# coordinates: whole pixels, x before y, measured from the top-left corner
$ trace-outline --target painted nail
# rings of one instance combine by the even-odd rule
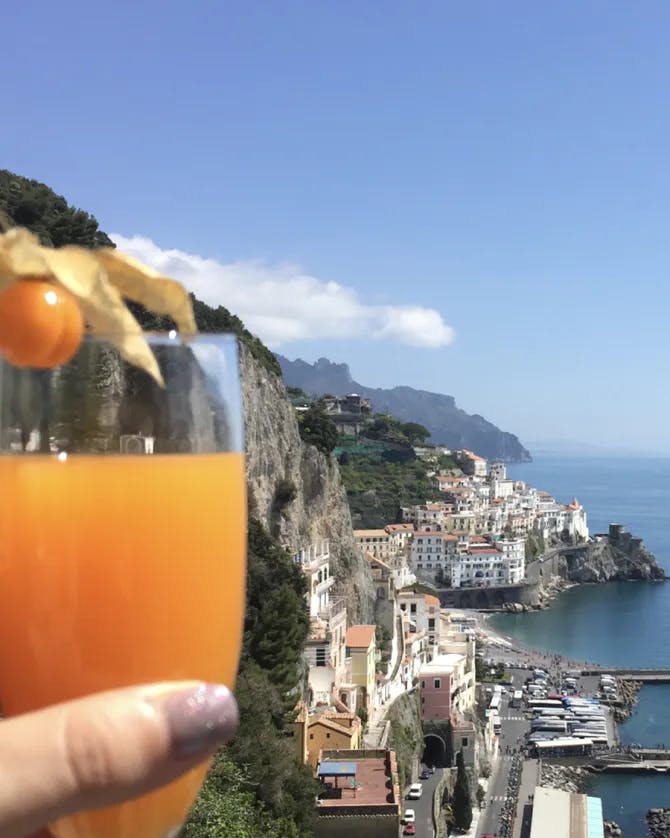
[[[230,690],[222,685],[203,683],[196,687],[181,691],[168,697],[162,705],[169,724],[173,754],[178,758],[190,757],[210,752],[231,739],[235,732],[239,720],[236,702]]]

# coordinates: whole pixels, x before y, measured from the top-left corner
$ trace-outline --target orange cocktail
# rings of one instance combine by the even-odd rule
[[[59,448],[58,433],[67,438],[70,415],[54,397],[64,382],[56,376],[51,383],[54,433],[44,454],[34,430],[22,436],[21,449],[5,441],[0,458],[0,701],[4,715],[13,715],[79,696],[121,686],[167,680],[197,680],[234,686],[243,629],[246,537],[246,497],[238,396],[223,404],[224,386],[214,387],[220,369],[221,355],[191,350],[183,363],[169,347],[164,353],[165,390],[147,384],[140,393],[129,375],[130,420],[145,421],[149,411],[163,423],[152,454],[124,454],[117,438],[108,453],[87,453],[87,448],[108,444],[99,427],[83,441]],[[158,838],[179,826],[195,798],[207,764],[165,787],[128,804],[74,816],[51,827],[58,838]],[[197,414],[196,431],[183,430],[190,409],[213,388],[213,401]],[[189,387],[187,401],[172,396],[186,380]],[[237,381],[236,355],[227,373]],[[179,447],[168,429],[179,427]],[[75,375],[91,367],[88,360]],[[203,361],[202,373],[194,359]],[[161,398],[159,412],[152,406]]]
[[[195,679],[234,686],[242,626],[244,598],[245,502],[243,456],[226,454],[109,457],[73,456],[62,462],[53,457],[0,457],[0,635],[4,652],[0,657],[0,696],[4,713],[11,715],[121,685],[171,679]],[[174,813],[172,824],[180,824],[202,778],[189,776],[149,796],[142,819],[151,817],[150,806],[164,822],[166,809]],[[79,816],[90,824],[83,834],[121,838],[123,806],[102,814]],[[152,835],[156,830],[147,822],[137,835]],[[134,825],[139,813],[133,809]]]

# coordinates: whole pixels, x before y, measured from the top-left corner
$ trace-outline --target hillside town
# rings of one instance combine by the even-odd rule
[[[564,540],[575,543],[589,538],[586,513],[576,499],[564,506],[546,492],[507,477],[505,463],[487,461],[469,450],[438,452],[449,455],[459,468],[446,473],[429,470],[434,450],[417,449],[417,456],[427,456],[427,469],[441,500],[401,509],[401,520],[377,529],[354,530],[357,546],[369,567],[375,587],[375,624],[350,625],[344,600],[331,595],[335,582],[330,570],[329,541],[321,540],[302,549],[293,556],[307,578],[310,630],[304,654],[307,674],[305,698],[297,706],[293,731],[298,758],[311,767],[324,788],[318,802],[318,836],[422,834],[402,807],[402,796],[410,782],[418,779],[421,764],[402,765],[390,742],[389,708],[404,695],[416,702],[425,738],[422,776],[428,776],[428,764],[449,767],[456,752],[471,775],[478,778],[501,758],[501,722],[496,708],[477,714],[476,674],[481,636],[474,615],[441,607],[441,589],[516,586],[524,581],[530,541],[546,545]],[[441,782],[454,785],[456,773],[446,771]]]

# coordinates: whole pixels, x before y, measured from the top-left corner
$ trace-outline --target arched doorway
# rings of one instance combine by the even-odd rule
[[[424,737],[424,749],[422,759],[423,764],[431,767],[444,768],[449,766],[448,757],[448,750],[445,740],[440,736],[436,734],[426,734]]]

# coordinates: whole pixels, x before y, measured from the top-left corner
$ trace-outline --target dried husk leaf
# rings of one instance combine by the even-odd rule
[[[120,292],[122,296],[142,304],[154,313],[170,316],[175,322],[179,332],[185,335],[194,335],[197,331],[189,294],[180,283],[165,277],[131,257],[108,247],[95,251],[96,256],[106,270],[109,280]]]
[[[93,333],[102,337],[116,347],[125,360],[145,370],[163,387],[164,382],[155,357],[144,337],[140,325],[127,308],[118,290],[109,283],[104,267],[99,264],[95,251],[88,251],[71,245],[58,249],[46,249],[45,259],[51,275],[78,299],[84,318]]]
[[[168,315],[175,321],[180,332],[187,336],[197,333],[190,297],[184,288],[176,281],[166,278],[134,259],[108,248],[93,250],[70,246],[55,249],[43,247],[36,236],[24,228],[14,228],[0,235],[0,291],[17,281],[38,277],[50,277],[76,297],[91,332],[107,340],[116,347],[124,359],[146,371],[163,387],[164,382],[156,359],[144,337],[141,327],[125,305],[124,298],[139,302],[154,313]]]

